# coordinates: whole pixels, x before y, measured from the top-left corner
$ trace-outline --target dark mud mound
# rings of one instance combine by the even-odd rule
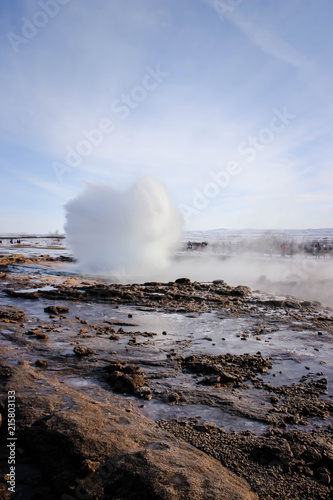
[[[226,384],[230,385],[239,386],[245,381],[252,380],[257,380],[257,373],[265,373],[268,369],[272,367],[272,362],[263,357],[259,352],[255,355],[246,354],[240,355],[229,354],[214,356],[203,355],[201,356],[190,356],[180,358],[183,369],[199,375],[210,375],[199,382],[210,385],[222,386]]]
[[[139,366],[133,365],[128,365],[126,366],[118,361],[114,361],[104,370],[109,374],[106,378],[107,381],[112,387],[116,392],[126,393],[139,394],[139,389],[145,385],[145,379],[144,375]]]
[[[4,322],[9,322],[16,323],[22,321],[24,321],[25,317],[25,313],[21,310],[19,310],[12,306],[5,306],[1,305],[0,308],[0,320]]]
[[[251,297],[251,290],[245,286],[232,287],[221,283],[207,283],[191,282],[186,278],[179,281],[166,283],[152,282],[141,284],[97,284],[74,287],[61,286],[53,290],[42,290],[34,292],[36,296],[54,300],[66,300],[88,302],[92,301],[113,304],[124,304],[149,307],[155,310],[163,308],[163,310],[184,312],[209,311],[223,307],[235,311],[247,305]],[[5,290],[11,297],[28,298],[26,294],[12,290]]]
[[[49,306],[45,308],[44,307],[44,311],[50,314],[59,315],[59,314],[63,314],[69,312],[69,308],[64,306]]]

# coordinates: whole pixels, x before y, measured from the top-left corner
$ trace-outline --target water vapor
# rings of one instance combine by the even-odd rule
[[[170,254],[175,248],[180,239],[182,228],[182,219],[173,206],[165,185],[149,176],[143,178],[123,193],[110,186],[88,184],[83,192],[76,198],[67,203],[65,207],[67,221],[65,227],[67,243],[78,260],[81,270],[92,273],[145,275],[155,270],[161,269],[167,265]]]

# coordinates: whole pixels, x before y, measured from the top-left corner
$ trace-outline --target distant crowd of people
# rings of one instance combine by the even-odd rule
[[[318,258],[322,256],[325,258],[326,254],[327,255],[333,256],[333,242],[324,241],[322,242],[316,241],[318,242],[310,242],[309,244],[305,244],[303,248],[303,252],[311,254],[314,255]]]
[[[194,242],[188,241],[187,246],[187,250],[189,251],[194,250],[198,250],[199,248],[203,249],[204,248],[208,245],[208,242]]]
[[[263,256],[279,256],[285,258],[287,257],[291,258],[296,254],[306,254],[315,256],[317,258],[329,256],[333,258],[333,241],[326,239],[319,241],[310,241],[296,244],[293,240],[289,241],[278,240],[278,238],[262,239],[227,241],[229,240],[220,241],[216,241],[209,244],[209,250],[214,253],[227,255],[254,254],[259,254]],[[208,246],[208,242],[187,241],[186,251],[203,250]]]
[[[9,242],[11,244],[21,244],[21,240],[19,239],[16,240],[16,243],[14,239],[10,239]],[[0,244],[3,244],[2,240],[0,240]]]

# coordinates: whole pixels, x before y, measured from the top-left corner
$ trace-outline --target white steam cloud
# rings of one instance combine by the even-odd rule
[[[88,272],[111,274],[117,273],[126,274],[150,274],[151,271],[160,269],[167,265],[169,257],[180,239],[183,221],[173,206],[167,191],[162,183],[150,177],[145,177],[126,191],[120,192],[109,186],[88,184],[83,192],[76,198],[67,203],[65,207],[67,220],[65,227],[67,242],[79,262],[81,269]]]

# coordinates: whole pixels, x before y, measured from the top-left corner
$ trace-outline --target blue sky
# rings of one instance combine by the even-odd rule
[[[0,100],[1,104],[0,149],[1,196],[0,201],[0,233],[21,231],[36,232],[63,231],[64,204],[81,192],[87,182],[109,184],[118,189],[125,189],[143,175],[149,174],[166,184],[173,202],[186,219],[185,229],[240,228],[300,228],[333,227],[332,106],[333,69],[332,0],[93,0],[2,0],[0,4]]]

